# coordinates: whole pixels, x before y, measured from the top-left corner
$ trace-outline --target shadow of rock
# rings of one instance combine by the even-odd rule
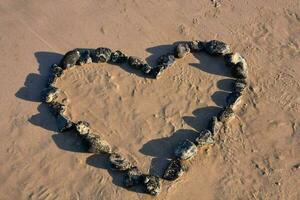
[[[217,87],[221,90],[227,91],[229,92],[233,91],[233,87],[234,79],[222,79],[221,81],[220,79],[217,83]]]
[[[216,92],[211,96],[213,97],[211,97],[215,104],[221,107],[226,107],[227,105],[226,100],[229,94],[230,93],[222,91],[218,91]]]

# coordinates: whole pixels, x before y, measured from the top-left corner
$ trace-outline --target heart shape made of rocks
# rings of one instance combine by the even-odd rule
[[[225,123],[234,117],[237,105],[241,103],[241,99],[247,85],[248,70],[246,60],[238,53],[232,53],[229,45],[221,41],[213,40],[209,41],[201,41],[181,42],[174,47],[174,51],[160,56],[157,61],[157,65],[153,67],[143,60],[133,56],[128,56],[119,50],[113,52],[111,49],[102,47],[95,49],[75,49],[66,53],[59,64],[52,65],[52,72],[49,79],[48,86],[43,92],[43,101],[48,104],[56,117],[58,129],[61,133],[72,128],[76,128],[76,133],[83,139],[88,148],[88,152],[98,154],[108,154],[111,167],[124,173],[124,186],[128,188],[137,185],[143,185],[146,192],[152,195],[157,195],[161,190],[162,179],[157,176],[143,173],[122,154],[114,150],[111,145],[93,130],[88,122],[84,121],[73,121],[66,115],[67,109],[66,105],[58,101],[58,96],[60,89],[55,87],[55,83],[62,75],[67,70],[75,66],[81,66],[90,63],[101,63],[122,64],[126,63],[133,68],[141,70],[146,77],[157,79],[162,75],[163,71],[173,65],[177,59],[183,58],[189,53],[193,53],[204,52],[212,56],[223,57],[226,65],[231,69],[232,76],[236,79],[233,84],[233,90],[228,97],[226,101],[227,105],[217,116],[212,117],[208,128],[198,133],[198,137],[193,141],[187,139],[179,144],[174,150],[174,156],[166,169],[162,178],[168,181],[175,181],[187,170],[183,162],[195,156],[201,147],[214,144],[216,136]]]

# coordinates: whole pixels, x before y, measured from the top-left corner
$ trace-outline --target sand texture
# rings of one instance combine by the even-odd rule
[[[0,0],[0,46],[2,54],[0,61],[1,88],[0,101],[1,112],[0,117],[1,134],[0,149],[0,200],[22,199],[39,200],[124,200],[147,199],[172,200],[236,200],[295,200],[300,199],[300,13],[300,0],[251,0],[246,1],[232,0],[211,1],[149,0],[138,0],[34,1]],[[41,92],[47,81],[51,64],[59,62],[65,52],[75,48],[87,48],[108,47],[114,50],[120,49],[129,55],[141,57],[153,65],[157,57],[171,50],[175,41],[205,40],[218,39],[230,44],[233,50],[240,53],[246,58],[249,68],[249,86],[238,109],[238,116],[222,129],[215,145],[201,150],[196,157],[188,161],[188,171],[176,182],[164,182],[161,194],[155,198],[142,192],[139,188],[127,189],[122,186],[122,177],[118,172],[111,170],[106,156],[86,153],[79,137],[72,132],[58,133],[55,118],[46,104],[41,103]],[[206,128],[209,119],[221,110],[230,91],[233,79],[223,60],[201,53],[196,55],[191,54],[163,72],[162,76],[157,80],[145,78],[140,72],[126,65],[90,64],[68,70],[55,84],[62,90],[61,98],[68,107],[68,116],[74,120],[88,120],[94,130],[140,167],[142,171],[161,176],[169,158],[178,142],[186,138],[194,139],[198,132]]]

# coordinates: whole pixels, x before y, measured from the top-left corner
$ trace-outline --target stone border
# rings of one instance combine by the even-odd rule
[[[140,70],[144,73],[146,77],[158,78],[165,69],[173,65],[177,59],[183,58],[189,53],[205,52],[212,56],[222,56],[225,60],[226,66],[231,67],[232,76],[236,79],[233,85],[233,91],[227,98],[227,105],[221,113],[217,116],[212,117],[209,127],[205,130],[201,131],[195,141],[186,140],[180,143],[174,150],[174,158],[170,161],[169,165],[166,169],[162,178],[169,181],[173,181],[179,178],[186,170],[186,168],[183,161],[192,158],[197,154],[198,148],[205,146],[214,144],[216,136],[225,123],[232,119],[235,115],[234,111],[236,107],[241,101],[241,97],[247,85],[248,68],[245,59],[238,53],[232,53],[229,45],[221,41],[213,40],[206,42],[199,41],[183,42],[175,45],[174,52],[163,55],[158,58],[156,67],[152,67],[142,59],[132,56],[128,56],[119,50],[113,52],[111,49],[102,47],[95,49],[75,49],[66,53],[58,65],[54,64],[52,67],[52,73],[49,78],[48,87],[43,92],[43,101],[49,105],[57,119],[58,131],[63,132],[72,128],[76,128],[78,135],[84,140],[88,147],[88,152],[98,154],[108,154],[110,163],[112,168],[124,173],[124,186],[128,188],[137,185],[143,185],[146,192],[152,195],[157,195],[161,190],[162,181],[159,177],[148,174],[144,174],[119,152],[113,151],[111,145],[92,130],[89,123],[84,121],[72,122],[66,115],[66,106],[57,102],[58,94],[60,90],[54,87],[56,80],[67,70],[77,65],[82,65],[90,63],[104,63],[121,64],[126,63],[132,67]]]

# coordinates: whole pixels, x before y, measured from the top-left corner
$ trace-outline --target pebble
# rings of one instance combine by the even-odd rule
[[[190,51],[189,45],[186,43],[179,43],[175,48],[175,56],[178,58],[182,58],[186,56]]]
[[[196,139],[196,145],[201,147],[205,145],[210,145],[215,143],[215,141],[213,137],[213,135],[210,130],[206,130],[208,129],[201,131],[199,135]]]
[[[190,50],[192,53],[201,52],[204,48],[204,42],[197,40],[193,41],[192,41],[188,43]]]
[[[183,160],[187,160],[187,159],[191,158],[197,154],[197,149],[196,145],[192,142],[190,140],[186,139],[186,140],[180,143],[177,147],[174,152],[175,156]]]
[[[84,121],[81,121],[77,122],[76,126],[76,130],[78,131],[80,135],[85,135],[89,133],[90,131],[90,124],[88,122]]]
[[[125,174],[124,177],[124,186],[128,188],[134,186],[141,184],[143,180],[142,172],[136,167],[131,167],[133,168],[128,169]]]
[[[243,62],[238,62],[237,64],[233,65],[231,71],[232,75],[234,78],[243,79],[247,79],[248,75],[248,70],[247,65],[243,64]]]
[[[144,180],[144,184],[146,187],[146,192],[152,195],[156,195],[160,193],[161,191],[161,181],[159,177],[151,175],[145,175]]]
[[[247,87],[247,83],[245,79],[237,79],[237,80],[233,82],[233,91],[236,92],[242,93],[246,88]]]
[[[117,170],[124,171],[130,169],[132,166],[130,162],[122,155],[118,153],[115,152],[110,155],[109,160],[113,168]]]
[[[204,45],[204,50],[209,54],[213,56],[218,56],[227,54],[231,52],[230,47],[229,45],[221,41],[216,40],[212,40],[208,42]]]
[[[96,63],[101,63],[108,62],[110,59],[112,53],[111,49],[103,47],[99,47],[101,48],[98,48],[92,53],[91,58],[92,56],[92,61]]]
[[[184,171],[186,170],[186,168],[183,164],[181,160],[177,159],[172,159],[169,164],[164,173],[163,178],[170,181],[176,180],[178,178],[183,175]]]
[[[144,74],[150,74],[150,73],[152,69],[150,65],[146,63],[142,66],[142,68],[141,69]]]
[[[139,58],[134,56],[130,56],[128,60],[128,64],[132,67],[139,69],[143,69],[142,68],[146,63],[145,61]]]
[[[114,52],[112,52],[111,56],[111,60],[109,60],[113,63],[120,63],[118,64],[126,62],[128,60],[128,56],[119,50],[118,50]]]
[[[80,55],[80,57],[78,61],[77,60],[77,64],[83,66],[81,65],[92,63],[92,59],[90,53],[90,51],[88,50],[83,51]]]
[[[83,134],[83,138],[88,148],[88,152],[93,153],[107,153],[107,154],[111,153],[111,147],[108,142],[102,139],[101,138],[98,134],[97,134],[90,133],[90,132],[84,135]]]
[[[226,54],[224,57],[225,61],[225,64],[230,67],[231,67],[240,62],[242,62],[247,68],[247,63],[245,59],[246,58],[244,58],[239,54],[241,53],[228,53],[230,54]]]
[[[227,122],[234,117],[235,114],[234,113],[233,109],[230,107],[226,107],[220,114],[218,118],[219,121],[223,123],[226,123]]]
[[[73,50],[71,51],[70,51],[66,53],[61,61],[60,66],[62,69],[66,69],[71,67],[75,65],[79,59],[80,57],[80,52],[77,50]]]
[[[170,54],[164,54],[166,55],[162,55],[158,58],[157,63],[157,65],[162,66],[164,66],[166,68],[172,65],[176,62],[174,55]]]

